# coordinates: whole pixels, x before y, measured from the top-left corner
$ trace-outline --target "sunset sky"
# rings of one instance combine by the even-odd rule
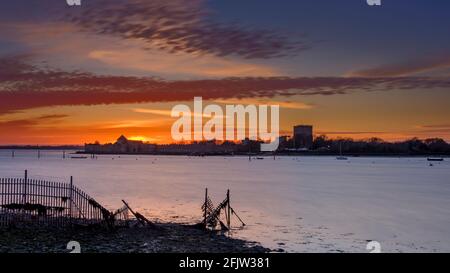
[[[170,116],[171,107],[182,102],[192,105],[194,96],[202,96],[205,104],[280,104],[281,133],[290,133],[294,124],[313,124],[315,134],[326,134],[331,137],[345,136],[357,139],[375,136],[388,140],[439,137],[450,140],[450,0],[382,0],[382,6],[368,6],[365,0],[325,1],[218,0],[214,1],[198,0],[144,1],[84,0],[81,7],[68,7],[65,0],[15,0],[2,2],[0,10],[0,145],[17,144],[81,144],[95,141],[110,142],[122,134],[131,138],[160,143],[171,143],[170,128],[175,119]]]

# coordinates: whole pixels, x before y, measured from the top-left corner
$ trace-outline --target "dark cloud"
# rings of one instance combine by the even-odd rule
[[[70,115],[60,114],[53,114],[51,115],[45,115],[35,118],[38,120],[58,120],[63,119],[69,116]]]
[[[422,125],[421,128],[450,128],[450,124],[434,124],[432,125]]]
[[[6,128],[20,128],[29,127],[37,124],[36,120],[32,119],[17,119],[19,120],[0,121],[0,129],[2,129],[2,131],[6,130]]]
[[[450,124],[434,124],[430,125],[423,125],[419,127],[419,129],[421,132],[432,133],[450,133]]]
[[[282,96],[303,95],[328,95],[345,94],[355,91],[370,91],[400,89],[415,89],[450,88],[450,79],[444,78],[411,77],[391,78],[333,77],[299,77],[295,78],[283,77],[231,78],[204,80],[169,81],[148,77],[114,76],[103,76],[76,71],[70,72],[48,69],[43,69],[26,63],[26,57],[0,59],[0,113],[3,113],[31,108],[60,105],[89,105],[150,102],[163,102],[192,100],[194,96],[201,96],[205,99],[217,99]]]
[[[6,132],[17,133],[18,131],[31,129],[34,126],[42,124],[43,119],[44,120],[50,122],[56,122],[66,117],[68,117],[68,115],[56,114],[54,115],[46,115],[35,117],[24,119],[19,119],[3,121],[0,120],[0,130],[2,134],[5,134]]]
[[[87,2],[83,9],[72,11],[63,19],[79,26],[84,30],[102,35],[111,35],[120,37],[124,39],[138,39],[144,41],[149,48],[157,48],[171,53],[210,54],[221,56],[235,55],[248,59],[281,57],[295,54],[302,50],[307,49],[310,45],[306,43],[303,36],[297,33],[294,38],[275,30],[257,29],[236,24],[212,22],[213,15],[205,9],[203,1],[197,0],[184,1],[178,0],[172,1],[154,0],[150,1],[138,0],[131,0],[126,2],[99,0],[94,2]]]
[[[420,73],[430,72],[436,70],[450,68],[450,56],[441,56],[437,57],[423,59],[411,60],[406,62],[394,64],[389,64],[373,68],[366,69],[354,71],[349,73],[349,76],[362,77],[399,77],[413,75]]]

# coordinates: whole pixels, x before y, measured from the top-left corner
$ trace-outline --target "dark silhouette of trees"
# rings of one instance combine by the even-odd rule
[[[444,154],[450,154],[450,144],[440,138],[431,138],[423,140],[417,138],[413,138],[408,140],[395,142],[388,142],[376,137],[363,140],[354,140],[350,138],[343,138],[331,139],[324,135],[320,135],[315,137],[313,144],[313,151],[322,152],[326,152],[336,154],[342,149],[342,153],[347,154]]]

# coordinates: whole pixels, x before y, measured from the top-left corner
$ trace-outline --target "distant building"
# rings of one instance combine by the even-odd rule
[[[102,145],[98,143],[90,144],[85,144],[85,152],[90,153],[112,153],[123,154],[127,153],[132,154],[136,154],[153,153],[156,149],[156,145],[154,144],[145,143],[141,141],[128,140],[125,136],[121,135],[114,144],[110,144],[112,143]]]
[[[288,136],[286,136],[282,135],[284,136],[279,136],[278,141],[279,139],[279,144],[283,144],[287,142],[288,140]]]
[[[279,136],[278,139],[279,143],[278,148],[277,150],[279,151],[289,148],[289,137],[284,135],[283,136]]]
[[[294,147],[298,149],[311,149],[313,144],[313,126],[309,125],[298,125],[293,127],[293,135]]]

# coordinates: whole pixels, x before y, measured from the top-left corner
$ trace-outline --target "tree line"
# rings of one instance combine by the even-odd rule
[[[329,138],[325,135],[319,135],[314,138],[312,150],[320,152],[340,153],[341,152],[347,154],[437,154],[450,155],[450,144],[443,139],[439,138],[433,138],[423,139],[414,138],[407,140],[395,142],[389,142],[379,138],[374,137],[369,139],[361,140],[356,140],[349,138],[341,138],[333,139]]]

